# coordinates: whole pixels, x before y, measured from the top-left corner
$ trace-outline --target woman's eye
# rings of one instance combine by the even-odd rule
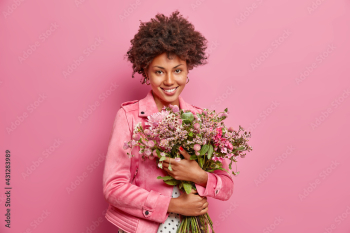
[[[161,74],[157,72],[163,72],[159,70],[155,72],[157,73],[155,74]]]
[[[179,69],[175,70],[180,72],[175,72],[178,73],[179,73],[183,70]]]

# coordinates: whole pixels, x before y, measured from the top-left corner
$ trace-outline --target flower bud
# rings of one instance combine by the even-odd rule
[[[138,134],[134,134],[133,137],[134,140],[137,141],[140,139],[140,135]]]
[[[199,151],[201,148],[202,147],[198,144],[195,144],[193,148],[195,151]]]

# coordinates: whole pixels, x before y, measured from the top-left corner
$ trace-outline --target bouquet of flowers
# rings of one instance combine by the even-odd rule
[[[244,151],[251,151],[252,147],[247,144],[252,133],[246,131],[240,126],[237,132],[231,127],[227,128],[222,120],[227,118],[229,113],[227,107],[223,112],[215,113],[215,110],[211,111],[204,109],[199,114],[189,110],[184,111],[177,106],[171,104],[168,106],[164,106],[161,111],[148,116],[148,121],[143,126],[140,122],[135,126],[132,140],[128,142],[124,142],[124,149],[132,148],[138,146],[143,159],[150,159],[159,158],[158,167],[162,168],[162,162],[168,157],[178,160],[183,159],[183,156],[179,153],[178,148],[182,145],[191,156],[189,160],[196,160],[201,168],[205,171],[212,172],[218,169],[223,170],[229,173],[226,169],[222,168],[222,162],[224,158],[230,158],[229,168],[232,170],[232,162],[237,162],[236,157],[244,158],[246,154]],[[209,232],[208,223],[214,233],[213,224],[207,212],[206,214],[198,216],[181,216],[182,220],[177,232],[181,233],[186,232]],[[158,176],[157,179],[162,179],[168,185],[178,185],[178,188],[183,190],[188,194],[196,188],[193,182],[177,180],[170,176]],[[236,172],[232,171],[232,175],[239,175],[236,165]],[[127,153],[129,157],[134,156],[130,153]],[[172,171],[170,163],[168,169]]]

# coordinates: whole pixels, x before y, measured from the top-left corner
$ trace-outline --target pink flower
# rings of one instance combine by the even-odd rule
[[[153,150],[153,156],[156,157],[157,157],[157,155],[156,150]]]
[[[221,153],[227,153],[227,148],[225,147],[223,148],[221,148]]]
[[[172,106],[172,110],[174,113],[179,112],[179,107],[177,105],[173,105],[175,106]]]
[[[151,150],[148,148],[147,147],[144,151],[144,153],[147,157],[151,154]]]
[[[148,146],[152,148],[152,146],[153,148],[155,144],[153,140],[152,140],[148,142]]]
[[[166,147],[168,145],[168,141],[165,139],[163,139],[161,140],[159,145],[162,147]]]
[[[198,130],[200,128],[200,124],[199,123],[195,123],[193,126],[194,128]]]
[[[176,161],[178,162],[181,161],[181,158],[176,157],[175,160]]]
[[[199,151],[201,148],[202,147],[198,144],[195,144],[193,148],[195,151]]]
[[[157,127],[160,122],[167,116],[168,116],[170,112],[165,110],[160,111],[162,112],[157,112],[147,117],[148,118],[148,122],[145,123],[145,124],[150,126],[151,128],[156,127]]]
[[[234,131],[233,127],[230,126],[228,129],[229,132],[233,132]]]
[[[125,150],[129,148],[128,142],[126,141],[124,141],[123,149]]]
[[[230,143],[228,143],[228,146],[227,146],[229,150],[232,150],[233,149],[233,145]]]
[[[149,129],[145,129],[144,132],[145,135],[150,135],[151,133],[151,131]]]
[[[199,156],[200,154],[199,150],[198,152],[197,150],[195,153],[196,156]]]
[[[137,141],[140,139],[140,134],[134,134],[133,137],[134,140]]]
[[[178,119],[178,124],[182,125],[180,124],[182,124],[182,119]]]

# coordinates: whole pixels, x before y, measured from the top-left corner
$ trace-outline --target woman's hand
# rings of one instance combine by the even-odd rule
[[[196,160],[190,160],[190,155],[183,149],[184,150],[179,149],[180,153],[186,158],[179,161],[177,161],[173,158],[166,158],[163,162],[163,169],[171,176],[176,180],[191,181],[197,184],[199,184],[205,187],[207,182],[208,176],[208,175],[199,165]],[[169,170],[169,161],[171,164],[172,171]]]
[[[196,190],[192,189],[190,193],[188,194],[185,192],[181,192],[180,196],[176,198],[172,198],[169,207],[168,211],[170,212],[174,212],[185,216],[195,216],[202,215],[208,212],[208,206],[209,204],[206,197],[202,197],[196,194],[197,192]]]

